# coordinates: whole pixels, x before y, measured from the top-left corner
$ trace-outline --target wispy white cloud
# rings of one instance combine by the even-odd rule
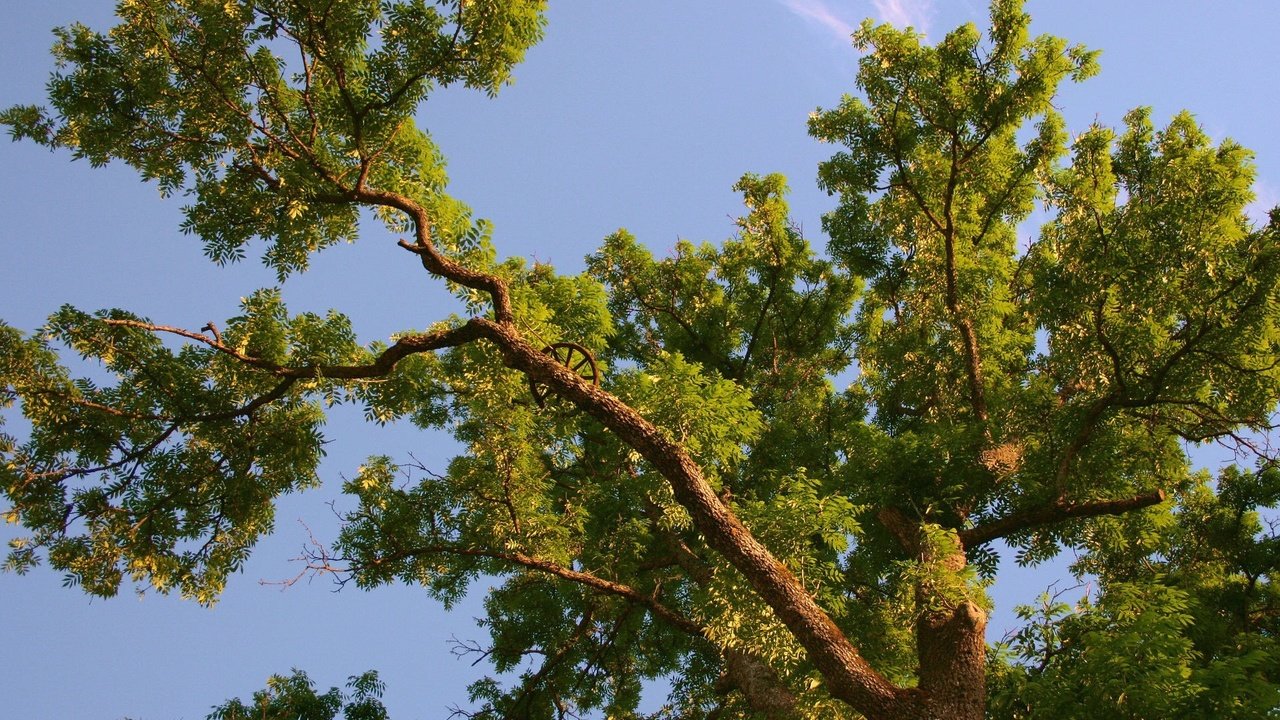
[[[843,43],[848,41],[865,11],[857,7],[863,3],[848,0],[777,0],[794,14],[821,28]],[[900,27],[912,26],[918,32],[927,33],[934,11],[933,0],[871,0],[875,19]]]
[[[779,0],[785,7],[795,14],[819,26],[836,36],[840,42],[847,43],[850,37],[856,28],[855,24],[847,21],[837,14],[828,4],[825,0]]]
[[[932,0],[873,0],[872,3],[875,8],[878,20],[903,28],[911,26],[918,32],[927,34],[934,11]]]

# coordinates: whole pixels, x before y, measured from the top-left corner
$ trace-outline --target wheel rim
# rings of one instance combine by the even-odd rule
[[[598,366],[591,352],[581,345],[570,342],[558,342],[544,347],[542,352],[553,357],[561,365],[565,367],[585,381],[598,387],[600,381]],[[536,404],[540,407],[546,407],[547,397],[554,394],[550,387],[530,378],[530,389]]]

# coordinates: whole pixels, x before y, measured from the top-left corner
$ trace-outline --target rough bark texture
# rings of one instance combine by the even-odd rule
[[[972,547],[997,539],[1028,528],[1052,524],[1071,519],[1123,514],[1134,510],[1162,503],[1167,497],[1162,489],[1126,498],[1074,503],[1060,500],[1044,507],[1013,514],[976,527],[960,531],[957,536],[965,546]]]
[[[725,669],[724,682],[743,694],[751,708],[769,720],[793,720],[798,717],[796,698],[771,668],[759,659],[738,650],[731,649],[724,651]]]
[[[917,622],[917,649],[919,661],[919,688],[927,699],[927,713],[918,717],[935,718],[979,719],[983,717],[985,709],[985,632],[987,621],[986,613],[970,600],[952,610],[924,614]]]

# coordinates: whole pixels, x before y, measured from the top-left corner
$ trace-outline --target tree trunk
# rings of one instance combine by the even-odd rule
[[[959,603],[939,596],[929,585],[923,583],[917,587],[916,602],[921,611],[915,627],[918,665],[917,673],[918,683],[912,695],[904,698],[894,713],[878,717],[868,716],[869,720],[889,720],[894,717],[909,720],[982,720],[985,714],[986,698],[986,612],[977,604],[967,599]],[[922,541],[921,528],[895,509],[885,508],[878,515],[879,519],[899,542],[907,554],[928,563],[937,563],[936,572],[960,574],[968,564],[962,545],[939,558]]]
[[[966,601],[954,610],[926,614],[917,621],[917,639],[919,666],[919,687],[926,698],[926,714],[919,716],[933,720],[982,720],[985,712],[985,667],[986,653],[985,632],[987,617],[983,609],[971,601]]]

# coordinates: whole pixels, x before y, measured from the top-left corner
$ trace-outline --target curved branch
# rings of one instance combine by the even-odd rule
[[[406,196],[397,193],[359,187],[350,193],[355,201],[398,210],[408,216],[414,224],[415,242],[399,241],[400,246],[419,256],[425,269],[460,285],[488,293],[493,301],[495,321],[508,324],[514,320],[508,289],[505,281],[498,276],[464,267],[442,255],[432,240],[431,233],[432,224],[429,212],[421,204]]]

